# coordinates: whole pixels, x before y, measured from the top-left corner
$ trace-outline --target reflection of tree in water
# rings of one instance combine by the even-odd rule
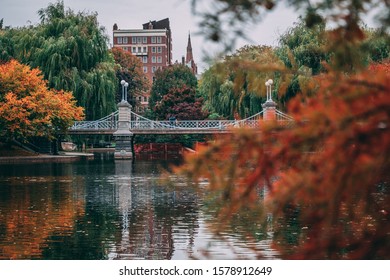
[[[283,208],[284,216],[275,221],[271,214],[265,212],[264,204],[268,192],[267,188],[258,187],[257,193],[259,202],[257,206],[252,205],[249,207],[242,206],[239,210],[232,213],[228,211],[228,216],[223,216],[225,206],[224,201],[220,199],[221,193],[215,192],[209,195],[204,201],[204,211],[206,215],[206,221],[209,229],[222,240],[226,240],[233,236],[242,241],[241,245],[247,247],[254,253],[256,258],[262,259],[267,258],[283,258],[281,249],[285,252],[293,252],[302,240],[308,239],[307,230],[311,225],[303,225],[300,218],[301,208],[290,205]],[[212,248],[208,248],[204,254],[211,254]],[[236,251],[236,257],[239,257],[240,252]]]
[[[264,210],[264,199],[267,192],[267,188],[258,187],[257,192],[258,204],[253,204],[249,207],[243,205],[239,210],[223,208],[226,206],[221,197],[224,194],[220,192],[209,192],[207,197],[204,198],[204,205],[203,209],[205,216],[206,227],[214,234],[216,238],[224,242],[225,246],[231,251],[232,257],[238,259],[242,258],[246,259],[250,258],[259,259],[273,259],[279,257],[279,253],[271,247],[274,231],[272,224],[272,216]],[[213,258],[213,253],[218,253],[211,243],[209,247],[204,249],[204,255],[208,258]]]
[[[118,196],[116,187],[112,185],[115,178],[106,175],[114,173],[114,165],[105,163],[102,161],[96,160],[91,162],[85,162],[77,164],[74,173],[79,174],[86,178],[82,187],[85,191],[84,199],[85,201],[85,213],[76,218],[76,225],[71,235],[63,236],[51,236],[48,247],[43,251],[43,258],[48,259],[77,259],[81,260],[86,259],[107,259],[108,247],[120,239],[120,223],[118,220]]]
[[[153,181],[161,174],[155,163],[143,162],[116,164],[105,159],[71,164],[43,165],[32,170],[30,165],[16,172],[14,168],[0,170],[0,181],[4,174],[6,179],[0,190],[0,258],[11,259],[33,258],[54,259],[170,259],[175,250],[180,249],[183,245],[190,246],[198,227],[197,217],[198,213],[196,195],[186,190],[173,191],[157,185]]]
[[[72,184],[72,170],[71,166],[61,166],[56,164],[42,165],[34,165],[34,167],[21,165],[18,169],[12,167],[8,168],[3,166],[2,168],[9,179],[1,183],[0,196],[0,259],[32,259],[41,258],[42,252],[49,246],[48,242],[51,236],[65,237],[70,235],[75,227],[75,220],[77,216],[83,215],[84,203],[84,196],[83,189],[79,188]],[[57,174],[54,178],[51,174]]]

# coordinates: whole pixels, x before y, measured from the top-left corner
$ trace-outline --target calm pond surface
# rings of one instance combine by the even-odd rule
[[[209,211],[205,211],[204,203],[194,189],[182,188],[169,188],[160,184],[159,180],[161,167],[167,167],[171,162],[164,160],[115,161],[110,153],[95,154],[95,160],[72,163],[55,163],[0,165],[0,259],[182,259],[252,259],[261,254],[263,258],[278,258],[278,254],[270,248],[272,235],[267,233],[255,242],[250,242],[244,237],[246,232],[240,232],[240,227],[225,232],[219,237],[215,236],[210,229],[212,221]]]

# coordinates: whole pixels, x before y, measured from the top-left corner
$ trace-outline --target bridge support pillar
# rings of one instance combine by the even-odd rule
[[[277,105],[271,98],[264,103],[262,104],[263,110],[264,108],[263,119],[265,121],[271,121],[276,120],[276,105]]]
[[[133,143],[133,139],[134,135],[130,130],[131,106],[127,101],[123,100],[118,104],[119,113],[118,118],[118,127],[117,131],[113,134],[115,139],[116,145],[114,155],[114,159],[133,159],[133,148],[132,150]]]

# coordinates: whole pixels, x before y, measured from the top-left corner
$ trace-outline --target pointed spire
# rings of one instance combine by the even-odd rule
[[[191,40],[190,33],[189,31],[188,38],[187,50],[186,57],[186,63],[190,63],[188,62],[193,61],[193,56],[192,51]]]
[[[188,33],[188,40],[187,49],[191,49],[192,51],[191,41],[190,30]]]
[[[191,40],[190,32],[189,31],[188,38],[187,51],[186,55],[185,64],[186,65],[190,68],[195,75],[197,74],[197,67],[195,62],[194,61],[192,49]],[[184,61],[184,56],[183,59]]]

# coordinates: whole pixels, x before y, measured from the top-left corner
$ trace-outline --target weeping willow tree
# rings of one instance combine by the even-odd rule
[[[115,63],[113,58],[108,51],[108,38],[104,33],[104,29],[99,26],[96,13],[74,12],[70,9],[65,9],[63,1],[59,1],[54,4],[49,4],[47,8],[38,10],[41,22],[36,26],[31,26],[15,29],[7,30],[0,34],[0,41],[5,45],[10,44],[14,47],[8,47],[6,52],[2,53],[0,59],[6,60],[12,57],[35,68],[38,66],[49,83],[49,87],[72,91],[80,107],[85,107],[86,119],[96,119],[111,113],[115,108],[115,95],[117,88],[117,81],[114,67]]]
[[[273,48],[268,46],[245,46],[236,51],[233,55],[227,56],[222,61],[215,64],[203,74],[199,89],[205,100],[206,107],[210,112],[215,113],[227,118],[235,117],[237,114],[242,118],[250,116],[263,110],[261,104],[266,101],[266,91],[265,81],[269,79],[273,79],[275,83],[273,99],[279,100],[276,92],[284,92],[292,76],[284,71],[285,67],[282,61],[276,55]]]

